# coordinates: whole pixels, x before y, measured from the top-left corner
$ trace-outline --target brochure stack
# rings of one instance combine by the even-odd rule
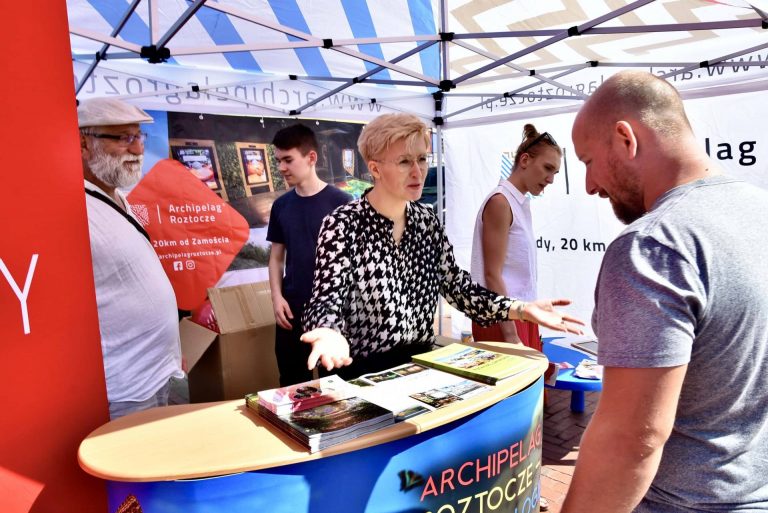
[[[394,417],[391,411],[358,397],[349,398],[282,415],[278,415],[262,405],[252,395],[246,396],[246,405],[259,413],[262,417],[306,447],[313,453],[326,448],[383,428],[394,423]]]

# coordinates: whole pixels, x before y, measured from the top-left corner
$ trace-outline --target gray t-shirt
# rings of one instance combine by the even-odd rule
[[[599,340],[599,362],[605,366],[632,368],[667,367],[688,364],[672,434],[665,446],[660,466],[647,495],[636,511],[651,512],[768,511],[768,255],[764,254],[768,237],[768,192],[728,177],[716,176],[680,186],[662,195],[647,214],[629,226],[607,249],[598,279],[592,323]]]

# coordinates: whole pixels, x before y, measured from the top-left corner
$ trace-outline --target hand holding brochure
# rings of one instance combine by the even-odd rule
[[[525,371],[529,368],[529,363],[524,357],[502,353],[456,343],[453,343],[429,352],[412,356],[413,361],[423,365],[435,368],[489,384],[495,384],[500,380],[505,379]]]

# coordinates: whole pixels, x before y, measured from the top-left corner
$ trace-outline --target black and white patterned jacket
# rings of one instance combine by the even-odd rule
[[[494,293],[472,281],[470,275],[456,264],[452,247],[439,220],[430,207],[416,202],[408,202],[406,209],[406,226],[400,242],[396,245],[392,234],[394,223],[377,212],[365,197],[337,208],[323,220],[318,239],[312,296],[304,312],[303,324],[306,331],[321,327],[336,329],[348,339],[352,358],[385,352],[404,345],[431,345],[434,341],[433,321],[439,295],[443,295],[449,303],[483,326],[506,319],[513,299]]]

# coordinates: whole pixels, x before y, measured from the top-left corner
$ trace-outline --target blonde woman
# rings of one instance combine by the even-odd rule
[[[349,366],[336,372],[346,378],[381,370],[410,361],[411,355],[430,350],[434,340],[433,321],[439,295],[478,323],[489,324],[508,319],[524,319],[561,331],[579,332],[580,321],[553,308],[569,304],[570,300],[560,299],[525,302],[497,294],[477,284],[455,262],[452,247],[438,218],[429,206],[418,203],[428,168],[430,152],[430,134],[424,123],[415,116],[406,114],[387,114],[378,117],[365,128],[357,145],[375,184],[361,199],[338,208],[324,219],[319,236],[312,296],[304,313],[303,322],[305,330],[302,340],[313,345],[307,365],[313,369],[318,362],[327,370]]]

